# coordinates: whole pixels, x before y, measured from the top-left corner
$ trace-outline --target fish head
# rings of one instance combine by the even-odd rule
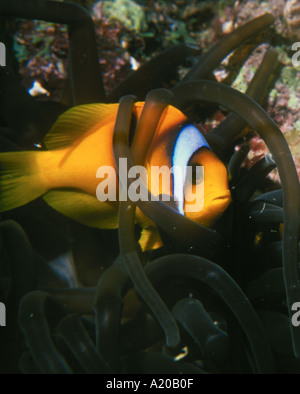
[[[190,158],[187,170],[187,174],[185,178],[184,193],[184,213],[189,219],[193,220],[202,225],[208,227],[214,224],[227,208],[231,201],[231,194],[229,188],[227,170],[225,166],[219,158],[207,147],[202,147]]]
[[[231,201],[231,195],[228,184],[227,169],[220,159],[214,154],[197,126],[189,122],[183,113],[173,106],[168,106],[165,111],[158,126],[155,138],[149,150],[146,163],[148,176],[148,188],[154,196],[163,196],[167,198],[158,198],[168,205],[171,201],[173,209],[177,208],[178,212],[192,220],[204,226],[210,226],[219,218],[229,205]],[[160,171],[160,178],[154,170]]]

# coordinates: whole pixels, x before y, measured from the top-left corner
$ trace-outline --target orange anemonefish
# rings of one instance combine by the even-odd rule
[[[115,168],[113,153],[113,131],[119,104],[90,104],[73,107],[60,116],[44,139],[44,143],[47,150],[0,153],[0,212],[6,211],[23,205],[41,196],[52,207],[66,216],[86,225],[106,229],[118,228],[118,201],[110,201],[100,202],[96,196],[96,189],[101,180],[95,176],[100,166],[109,166]],[[154,166],[204,166],[204,203],[200,210],[195,212],[188,212],[181,196],[184,188],[193,192],[197,186],[191,182],[187,185],[174,171],[167,190],[160,182],[155,185],[147,183],[151,193],[155,195],[167,194],[178,198],[178,211],[201,225],[210,226],[217,220],[231,202],[231,196],[228,185],[226,168],[211,150],[198,129],[187,122],[187,118],[176,108],[169,105],[164,111],[159,122],[144,165],[149,170]],[[154,223],[137,208],[136,213],[136,221],[144,228],[139,242],[143,250],[155,248],[162,244]],[[138,121],[145,103],[137,102],[134,106],[134,116]]]

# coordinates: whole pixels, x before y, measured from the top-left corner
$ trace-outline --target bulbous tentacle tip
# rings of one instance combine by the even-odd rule
[[[160,89],[154,89],[149,92],[146,97],[146,102],[150,101],[151,102],[164,103],[168,104],[173,98],[174,97],[174,93],[171,90],[163,88],[158,88]]]

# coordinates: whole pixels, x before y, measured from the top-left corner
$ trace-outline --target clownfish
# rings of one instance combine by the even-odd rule
[[[103,229],[114,229],[118,227],[118,201],[99,201],[95,193],[100,182],[107,178],[99,179],[96,175],[99,168],[105,166],[116,169],[113,153],[113,132],[119,104],[89,104],[73,107],[60,116],[44,139],[45,150],[40,150],[0,153],[0,212],[11,210],[42,196],[48,205],[68,217],[83,224]],[[188,122],[186,116],[176,108],[170,105],[165,108],[146,156],[145,167],[148,172],[154,166],[176,167],[181,166],[203,166],[204,170],[203,188],[204,193],[201,209],[188,212],[183,196],[183,189],[193,191],[197,185],[190,180],[190,184],[186,184],[185,180],[174,171],[168,186],[159,183],[149,186],[151,193],[155,195],[169,195],[177,198],[177,211],[204,226],[211,226],[222,214],[231,202],[231,196],[228,184],[226,167],[211,150],[206,141],[196,126]],[[143,228],[139,242],[142,250],[157,248],[162,244],[155,224],[137,208],[136,213],[136,221]],[[135,102],[132,116],[138,121],[145,102]]]

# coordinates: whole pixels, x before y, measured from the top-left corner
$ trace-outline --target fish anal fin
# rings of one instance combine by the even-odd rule
[[[114,229],[118,227],[118,213],[117,208],[108,203],[98,201],[97,198],[80,191],[61,189],[56,189],[50,191],[43,196],[44,200],[53,208],[68,217],[78,222],[88,226],[104,229]]]
[[[163,244],[161,238],[157,229],[155,226],[150,226],[152,227],[143,228],[139,241],[142,251],[152,250],[157,249],[163,246]]]

